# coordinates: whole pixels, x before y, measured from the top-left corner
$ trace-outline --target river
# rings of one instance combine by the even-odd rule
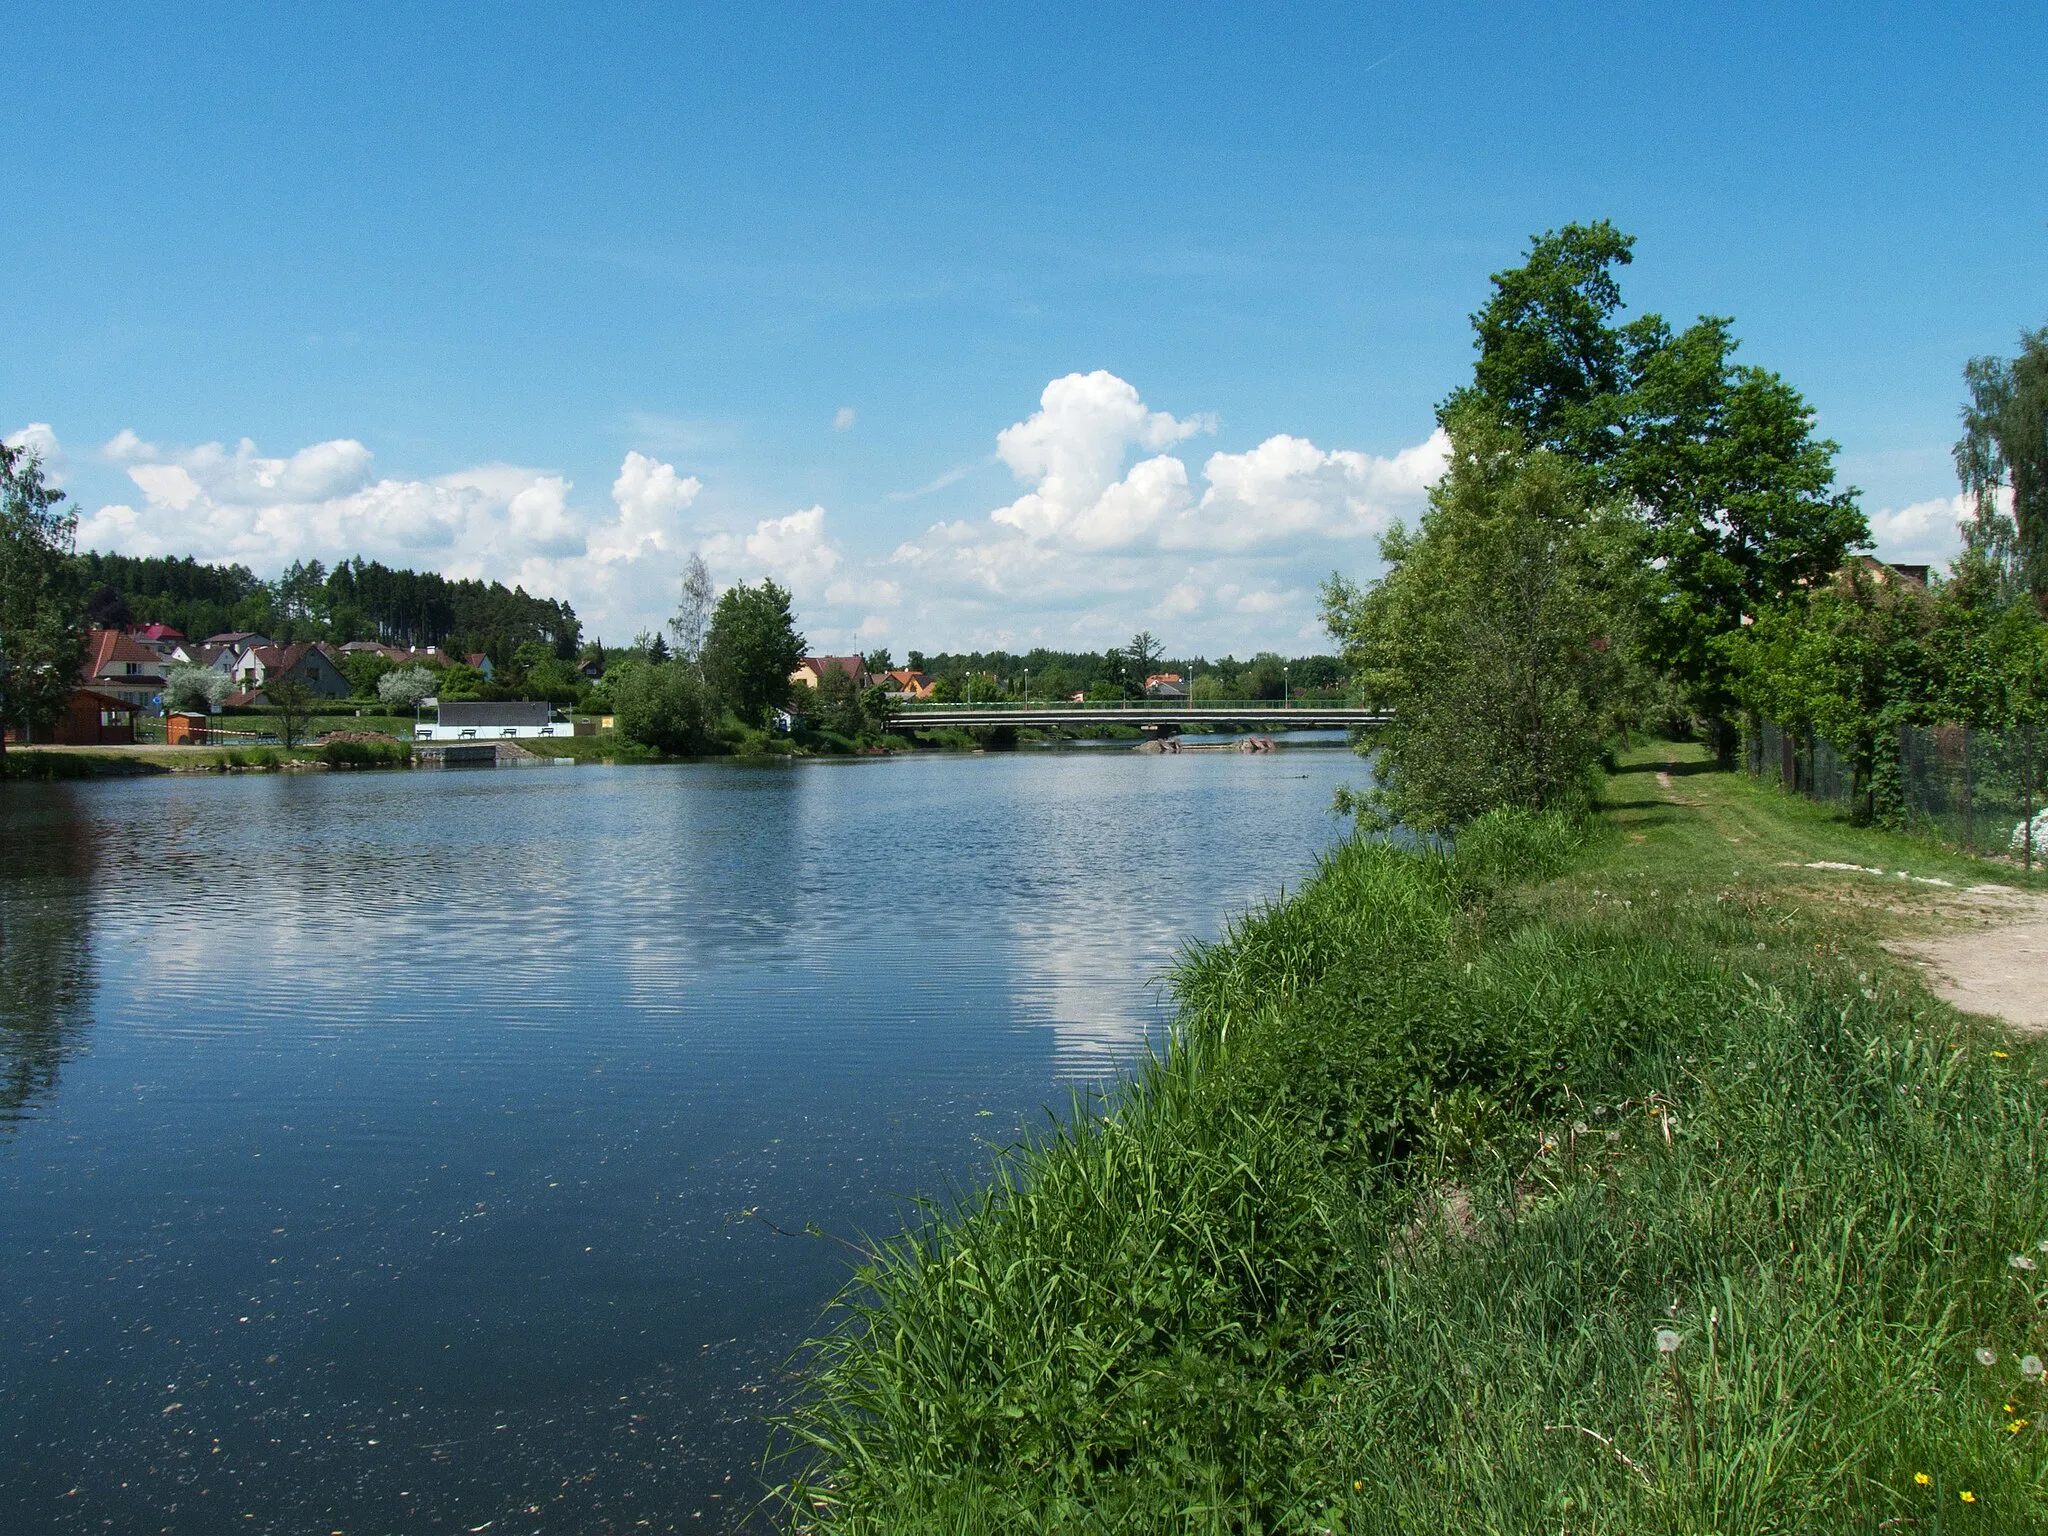
[[[30,1532],[618,1532],[729,1529],[759,1500],[763,1421],[852,1257],[834,1238],[899,1228],[908,1195],[958,1191],[1000,1145],[1137,1059],[1168,1018],[1160,977],[1180,945],[1303,879],[1336,836],[1331,790],[1360,776],[1349,752],[1294,747],[1271,755],[1045,751],[798,764],[209,776],[0,787],[0,1530]]]

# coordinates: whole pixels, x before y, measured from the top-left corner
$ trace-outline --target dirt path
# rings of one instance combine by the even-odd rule
[[[1675,753],[1655,773],[1658,800],[1687,808],[1718,841],[1768,860],[1785,880],[1804,888],[1805,898],[1840,903],[1863,912],[1879,931],[1891,930],[1882,947],[1919,968],[1930,991],[1965,1012],[1996,1017],[2023,1033],[2048,1034],[2048,895],[1983,880],[1991,867],[1883,841],[1881,834],[1858,834],[1776,814],[1773,802],[1729,796],[1720,780],[1683,780],[1686,770]],[[1903,854],[1913,868],[1891,867]]]
[[[2048,903],[2033,898],[2013,906],[2030,914],[2017,920],[1933,939],[1889,941],[1884,947],[1921,967],[1930,990],[1963,1011],[1995,1016],[2026,1033],[2048,1034]]]

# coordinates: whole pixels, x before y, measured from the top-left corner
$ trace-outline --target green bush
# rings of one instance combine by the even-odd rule
[[[376,768],[409,766],[413,752],[408,744],[394,741],[335,740],[323,743],[320,758],[331,768]]]

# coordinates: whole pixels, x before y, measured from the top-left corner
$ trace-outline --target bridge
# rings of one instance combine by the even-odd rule
[[[975,726],[1070,726],[1129,725],[1148,730],[1330,728],[1374,727],[1388,723],[1388,713],[1353,702],[1322,703],[1304,700],[1200,701],[1150,699],[1141,701],[1103,702],[1008,701],[979,704],[901,703],[892,711],[896,727],[909,730]]]

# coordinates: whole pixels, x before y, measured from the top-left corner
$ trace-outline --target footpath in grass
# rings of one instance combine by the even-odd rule
[[[1942,1004],[1882,943],[1997,917],[2018,873],[1869,829],[1660,745],[1628,756],[1590,827],[1499,815],[1470,828],[1453,854],[1348,843],[1294,899],[1253,915],[1178,967],[1182,1028],[1168,1055],[1125,1088],[1109,1117],[1077,1117],[1011,1158],[976,1202],[887,1247],[812,1360],[812,1393],[784,1428],[787,1520],[832,1530],[1540,1531],[2039,1530],[2047,1527],[2048,1179],[2042,1047]]]

